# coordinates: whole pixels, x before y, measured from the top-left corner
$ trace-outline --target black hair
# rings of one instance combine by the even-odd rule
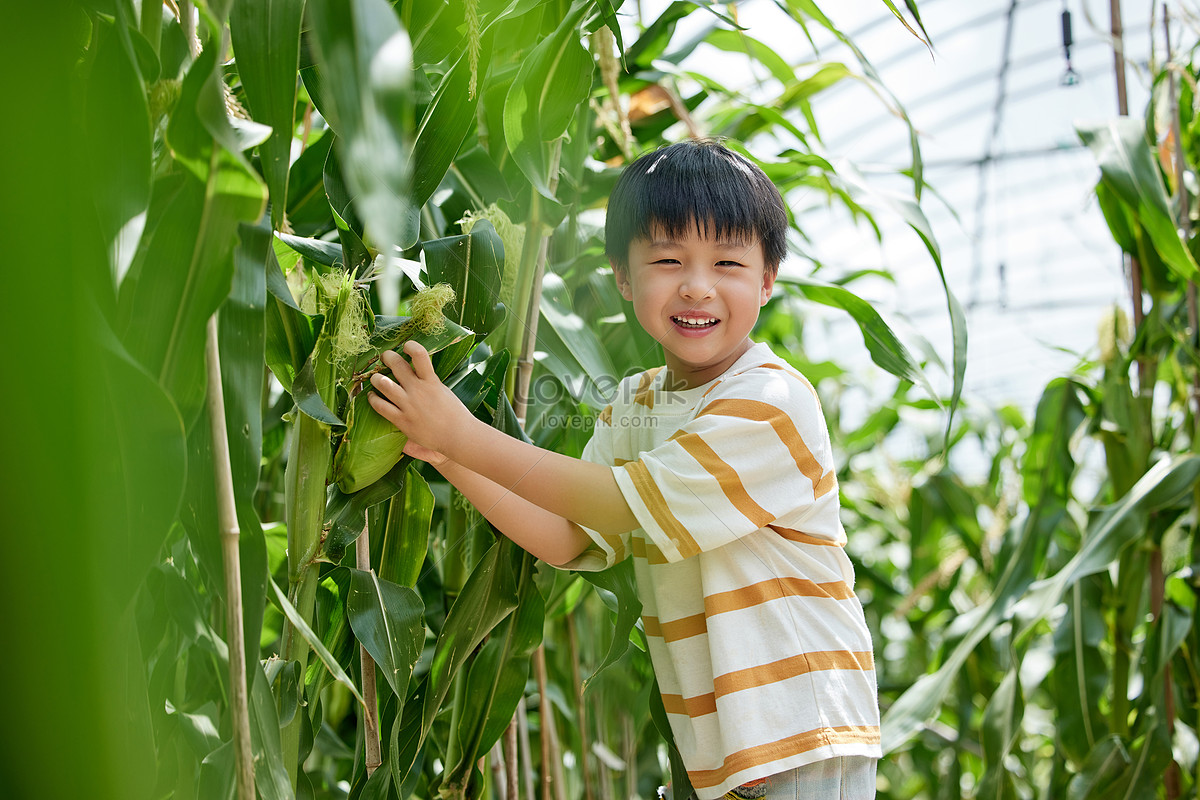
[[[626,167],[613,190],[608,203],[605,230],[605,254],[618,269],[627,267],[630,242],[639,238],[650,238],[652,230],[660,230],[668,236],[682,236],[693,224],[700,235],[715,237],[737,236],[762,245],[766,268],[773,275],[786,253],[787,213],[779,191],[758,166],[713,139],[686,140],[645,154]]]

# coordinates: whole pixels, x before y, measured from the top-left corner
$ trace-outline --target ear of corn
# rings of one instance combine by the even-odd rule
[[[376,412],[368,403],[369,392],[365,389],[351,402],[347,422],[348,429],[336,453],[333,467],[335,480],[343,492],[352,493],[373,483],[387,473],[402,457],[407,436]]]
[[[347,429],[334,457],[332,479],[344,493],[353,493],[370,485],[386,474],[401,458],[407,437],[369,406],[368,395],[369,387],[364,386],[349,405],[345,417]],[[355,364],[355,381],[366,381],[372,373],[385,369],[378,358],[384,350],[400,350],[409,339],[417,340],[432,354],[475,336],[473,332],[444,317],[439,309],[454,295],[448,288],[431,287],[430,294],[414,304],[413,317],[376,317],[368,351],[358,354]],[[438,364],[441,378],[456,367],[461,357],[452,363],[443,360]],[[462,351],[464,357],[469,348]]]

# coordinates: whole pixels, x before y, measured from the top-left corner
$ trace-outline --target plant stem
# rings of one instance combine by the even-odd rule
[[[360,642],[361,685],[366,708],[364,719],[365,763],[368,777],[382,764],[376,684],[375,663],[364,645]],[[371,572],[369,532],[369,527],[365,527],[356,541],[356,564],[358,569]]]
[[[312,561],[320,544],[324,518],[327,476],[331,457],[328,426],[297,410],[297,419],[285,475],[287,515],[289,599],[303,619],[311,621],[314,610],[319,571]],[[294,789],[296,785],[300,724],[304,706],[303,701],[290,723],[282,731],[283,757]],[[283,658],[288,661],[295,660],[300,664],[300,694],[304,692],[304,675],[307,664],[308,646],[288,621],[284,627],[282,639]]]
[[[536,190],[531,190],[530,217],[526,224],[526,236],[514,296],[519,306],[519,313],[509,325],[505,340],[509,352],[518,354],[516,378],[509,388],[515,414],[520,424],[524,426],[528,401],[528,390],[531,377],[540,310],[541,289],[548,252],[549,235],[542,235],[541,196]],[[549,175],[549,186],[552,192],[557,191],[562,142],[559,138],[552,146]],[[509,372],[509,379],[513,380],[513,373]]]
[[[205,355],[208,379],[207,388],[207,404],[211,430],[213,463],[221,546],[225,576],[226,636],[229,654],[230,702],[236,770],[236,787],[239,800],[253,800],[255,796],[253,758],[251,749],[244,632],[239,549],[240,530],[237,517],[225,414],[219,348],[217,318],[215,314],[208,319]]]

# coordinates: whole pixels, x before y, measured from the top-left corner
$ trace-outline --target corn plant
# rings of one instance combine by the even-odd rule
[[[738,26],[731,10],[713,6],[700,40],[768,66],[779,85],[750,105],[738,89],[682,72],[675,26],[694,9],[679,4],[646,21],[606,0],[467,0],[461,3],[313,0],[303,3],[88,0],[40,16],[57,31],[48,41],[47,85],[68,105],[53,142],[86,191],[70,201],[68,252],[82,277],[62,330],[29,325],[51,343],[80,342],[98,366],[97,395],[72,430],[85,449],[81,497],[105,512],[82,562],[49,548],[88,601],[108,642],[77,621],[75,650],[52,650],[60,664],[78,658],[96,691],[69,693],[98,747],[85,784],[47,769],[53,749],[32,736],[43,777],[36,796],[484,797],[537,771],[544,790],[601,797],[629,790],[648,795],[668,777],[669,748],[650,722],[655,698],[637,628],[638,609],[628,565],[587,579],[552,572],[500,538],[440,482],[401,455],[403,440],[366,406],[362,389],[381,352],[416,337],[435,353],[438,372],[476,414],[509,433],[578,455],[587,432],[554,419],[589,420],[614,378],[660,359],[611,286],[588,210],[601,206],[621,160],[672,137],[671,127],[746,139],[781,129],[789,142],[763,164],[786,188],[815,187],[862,214],[865,189],[808,151],[807,137],[820,137],[809,105],[812,95],[845,78],[875,79],[865,56],[852,65],[787,64]],[[850,292],[809,281],[798,292],[853,313],[884,368],[918,380],[923,370],[877,315]],[[783,3],[800,41],[810,24],[838,31],[813,3]],[[49,159],[45,145],[21,140],[30,153]],[[914,195],[920,192],[919,149],[914,149]],[[953,372],[961,385],[961,339]],[[15,45],[35,65],[44,56]]]

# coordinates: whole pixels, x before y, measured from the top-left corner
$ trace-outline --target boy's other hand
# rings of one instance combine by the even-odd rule
[[[381,359],[391,372],[392,379],[381,373],[372,374],[371,381],[374,390],[368,400],[374,409],[408,436],[409,440],[404,449],[407,454],[437,466],[445,461],[457,435],[463,432],[474,418],[453,393],[440,380],[434,371],[429,353],[418,342],[410,341],[404,344],[404,351],[411,359],[411,364],[394,351],[381,353]]]

